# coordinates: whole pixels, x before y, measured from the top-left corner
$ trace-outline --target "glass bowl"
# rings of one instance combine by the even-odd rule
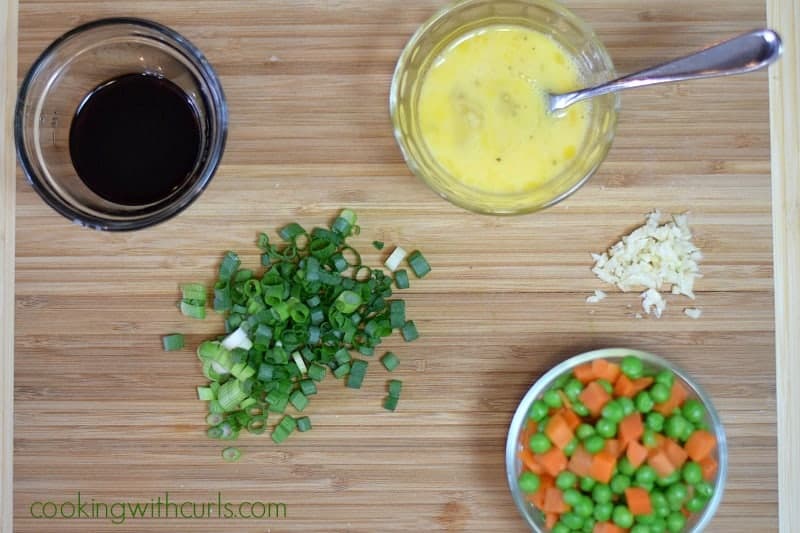
[[[51,44],[33,64],[22,83],[15,112],[15,134],[18,159],[27,179],[43,200],[65,217],[80,225],[101,230],[132,230],[147,227],[172,217],[190,205],[208,185],[220,162],[226,140],[228,116],[222,87],[210,64],[198,49],[182,36],[167,27],[147,20],[128,18],[114,18],[94,21],[71,30]],[[77,174],[71,160],[69,146],[70,128],[77,109],[85,96],[104,82],[126,74],[150,74],[175,83],[187,95],[198,116],[201,141],[197,159],[188,178],[167,196],[147,205],[122,205],[104,199],[88,188]]]
[[[437,193],[454,204],[475,212],[500,215],[532,212],[552,205],[567,197],[588,180],[606,157],[614,136],[619,99],[615,94],[594,98],[590,104],[590,121],[586,136],[577,154],[561,172],[539,186],[519,193],[490,193],[467,186],[454,178],[435,158],[424,142],[420,126],[418,106],[420,91],[428,71],[441,52],[464,35],[486,26],[501,25],[522,26],[550,36],[574,58],[584,83],[588,85],[600,84],[616,77],[612,62],[605,48],[587,24],[557,2],[550,0],[463,0],[439,11],[414,34],[400,56],[394,74],[390,91],[390,111],[395,137],[410,170]]]
[[[574,356],[555,366],[534,383],[522,399],[513,417],[507,437],[505,456],[507,480],[516,506],[532,530],[538,533],[547,531],[542,513],[533,507],[519,488],[517,480],[522,471],[522,465],[518,455],[521,449],[520,436],[525,426],[529,411],[533,402],[541,397],[545,391],[549,390],[555,380],[578,366],[596,359],[606,359],[613,362],[619,362],[624,356],[631,355],[639,357],[643,362],[646,370],[658,371],[668,368],[687,389],[690,398],[695,398],[702,402],[706,411],[706,422],[717,441],[717,448],[714,456],[718,463],[717,475],[713,483],[714,493],[702,512],[693,514],[684,531],[694,533],[702,532],[709,524],[721,503],[726,482],[728,454],[726,435],[718,414],[708,394],[684,371],[674,364],[656,355],[643,351],[621,348],[608,348],[593,351]]]

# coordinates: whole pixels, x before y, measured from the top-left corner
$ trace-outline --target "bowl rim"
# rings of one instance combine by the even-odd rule
[[[439,9],[417,28],[405,44],[394,68],[389,91],[389,111],[394,137],[406,165],[412,173],[436,194],[456,206],[477,214],[496,216],[507,216],[527,214],[545,209],[561,202],[579,190],[597,171],[606,159],[615,139],[621,100],[619,93],[614,93],[611,119],[608,130],[609,141],[604,142],[597,162],[587,170],[583,176],[563,191],[544,202],[529,204],[514,209],[500,209],[484,208],[477,204],[447,193],[434,186],[413,157],[398,124],[399,92],[400,79],[414,47],[425,34],[438,22],[456,9],[468,4],[487,0],[451,0],[450,3]],[[617,75],[613,60],[605,45],[588,22],[557,0],[504,0],[525,4],[543,6],[568,17],[594,45],[608,65],[611,80]]]
[[[576,366],[600,358],[620,358],[630,354],[639,357],[647,364],[662,366],[669,369],[680,378],[703,403],[717,440],[718,471],[714,484],[715,491],[711,498],[691,530],[686,531],[699,532],[706,528],[715,514],[723,498],[727,477],[728,446],[726,434],[721,419],[708,394],[689,374],[678,365],[658,355],[641,350],[617,347],[597,349],[571,356],[554,366],[534,382],[520,401],[515,411],[510,424],[506,442],[505,457],[507,482],[518,511],[532,530],[541,533],[546,532],[533,519],[532,513],[528,512],[529,504],[516,488],[518,475],[516,467],[519,435],[533,401],[540,396],[555,379]]]
[[[153,226],[174,217],[194,203],[209,185],[221,162],[227,141],[229,116],[223,87],[216,72],[201,50],[181,34],[166,25],[144,18],[123,16],[101,18],[81,24],[65,32],[50,43],[31,64],[21,84],[16,98],[13,127],[17,159],[28,183],[49,206],[64,217],[81,226],[103,231],[131,231]],[[219,120],[219,129],[216,141],[212,139],[212,149],[206,171],[201,176],[196,186],[160,211],[135,220],[114,220],[81,212],[67,205],[58,197],[41,184],[39,176],[33,171],[33,167],[26,151],[23,129],[24,112],[30,86],[39,74],[42,67],[55,51],[67,41],[85,32],[108,26],[121,26],[125,25],[144,28],[161,34],[170,39],[171,43],[196,61],[196,66],[211,89],[213,108]]]

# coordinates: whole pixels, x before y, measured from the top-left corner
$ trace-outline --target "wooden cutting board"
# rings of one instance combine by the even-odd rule
[[[223,164],[203,198],[181,216],[149,230],[115,235],[79,229],[52,212],[17,175],[14,493],[15,532],[272,531],[524,531],[524,525],[512,503],[505,480],[503,450],[510,417],[527,387],[552,365],[573,354],[598,347],[625,346],[657,352],[687,368],[712,395],[726,425],[730,445],[729,482],[712,531],[769,531],[777,529],[775,334],[770,186],[770,139],[767,73],[667,86],[625,94],[616,141],[608,159],[596,176],[572,198],[542,213],[514,218],[493,218],[466,213],[439,199],[408,172],[392,138],[387,109],[388,88],[395,60],[409,35],[442,4],[435,0],[239,1],[112,2],[21,0],[19,7],[19,77],[52,39],[77,24],[105,16],[128,15],[155,19],[181,32],[203,50],[222,78],[230,110],[230,134]],[[222,329],[214,315],[204,322],[187,320],[174,309],[179,281],[211,281],[223,251],[238,250],[247,264],[256,265],[255,236],[291,221],[323,225],[345,205],[358,211],[364,232],[356,241],[367,262],[377,265],[385,257],[368,244],[375,239],[424,250],[435,270],[404,294],[423,337],[415,343],[388,342],[402,360],[403,397],[396,414],[381,409],[386,377],[373,362],[363,390],[354,392],[328,381],[308,410],[316,428],[277,447],[266,436],[241,438],[242,460],[232,465],[220,460],[221,444],[204,438],[204,408],[193,389],[204,381],[192,350],[163,354],[159,336],[175,331],[186,332],[190,347]],[[763,2],[746,0],[573,0],[567,4],[593,25],[621,72],[629,72],[766,23]],[[587,305],[584,298],[600,285],[590,271],[590,253],[604,250],[656,208],[672,214],[687,211],[705,260],[696,303],[672,297],[664,318],[635,320],[639,298],[613,291],[601,305]],[[209,501],[285,503],[286,519],[214,520],[44,520],[31,517],[34,502],[75,502],[79,491],[83,501],[146,503],[168,493],[171,501]],[[684,306],[700,306],[705,314],[696,322],[682,315]]]

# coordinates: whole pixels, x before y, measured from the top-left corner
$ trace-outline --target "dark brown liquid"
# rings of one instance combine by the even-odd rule
[[[198,160],[201,143],[201,134],[198,114],[187,94],[171,81],[150,75],[128,74],[111,80],[100,85],[85,97],[78,108],[70,129],[69,143],[72,162],[79,177],[96,194],[111,202],[131,206],[151,204],[167,197],[189,178]]]

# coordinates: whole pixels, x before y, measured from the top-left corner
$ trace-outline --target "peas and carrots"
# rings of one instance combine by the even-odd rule
[[[551,389],[531,405],[520,454],[523,468],[518,484],[530,502],[544,514],[547,527],[553,532],[588,531],[599,533],[683,531],[691,514],[702,512],[714,494],[713,482],[718,468],[715,452],[717,444],[714,434],[706,429],[706,410],[701,402],[688,396],[688,391],[669,369],[652,374],[638,357],[628,356],[615,363],[601,358],[579,366],[557,380]]]

